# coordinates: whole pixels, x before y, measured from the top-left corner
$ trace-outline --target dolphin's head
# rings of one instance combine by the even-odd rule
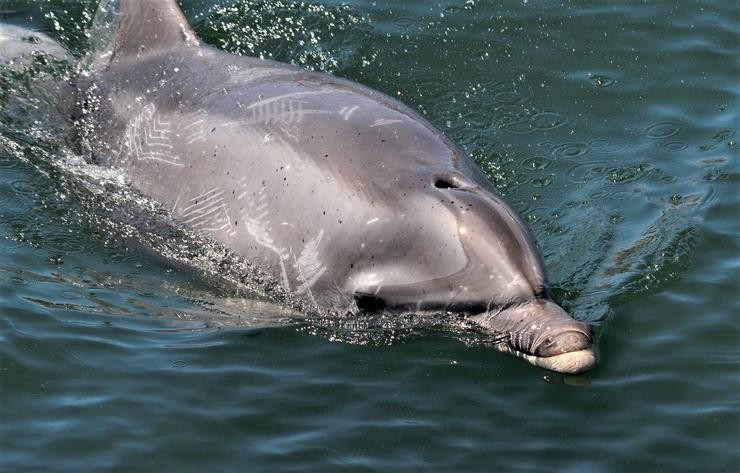
[[[511,210],[495,195],[462,175],[434,176],[427,189],[406,200],[413,208],[405,208],[395,226],[395,237],[387,232],[377,238],[378,251],[370,251],[371,258],[358,261],[357,270],[350,279],[351,290],[360,308],[367,310],[433,310],[459,312],[466,315],[482,329],[494,336],[496,348],[524,359],[537,366],[561,373],[577,374],[589,370],[596,362],[591,327],[574,319],[550,299],[545,270],[530,235]]]
[[[365,310],[410,310],[455,312],[465,316],[485,332],[492,335],[496,349],[522,358],[537,366],[561,373],[578,374],[591,369],[596,361],[591,328],[586,324],[576,320],[551,300],[544,268],[529,234],[510,209],[493,194],[471,183],[465,187],[465,178],[445,176],[445,186],[432,185],[425,197],[416,196],[418,203],[398,224],[395,239],[385,229],[386,247],[372,254],[372,259],[356,263],[357,270],[350,279],[350,289],[359,307]]]
[[[591,330],[587,325],[574,319],[550,299],[548,284],[543,264],[532,238],[513,210],[499,198],[486,179],[460,151],[446,140],[417,129],[403,130],[401,123],[391,141],[397,154],[406,153],[406,158],[398,160],[407,168],[418,159],[418,170],[394,169],[394,160],[387,159],[385,180],[373,198],[377,202],[385,202],[385,212],[375,207],[354,238],[352,268],[346,279],[346,292],[352,294],[359,308],[366,311],[381,310],[439,311],[460,313],[494,336],[496,348],[523,358],[538,366],[563,373],[582,373],[595,364]],[[425,161],[425,156],[447,153],[448,157],[435,163],[452,163],[440,165]],[[392,153],[394,149],[381,143],[377,150],[381,153],[384,145]],[[382,224],[372,225],[379,218]]]

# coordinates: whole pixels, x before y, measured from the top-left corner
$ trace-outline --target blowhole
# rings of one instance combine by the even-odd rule
[[[453,188],[460,188],[455,182],[453,178],[445,177],[439,177],[435,180],[434,184],[436,188],[444,189]]]

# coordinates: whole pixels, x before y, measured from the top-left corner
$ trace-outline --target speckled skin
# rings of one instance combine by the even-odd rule
[[[503,335],[535,329],[529,318],[546,321],[528,346],[506,342],[500,349],[534,356],[544,341],[562,340],[557,353],[591,350],[590,330],[549,301],[545,272],[534,243],[515,213],[502,201],[468,157],[422,117],[394,99],[356,83],[267,60],[236,56],[200,44],[174,2],[122,0],[116,49],[93,79],[87,98],[87,120],[93,128],[91,143],[100,163],[124,169],[136,188],[171,208],[176,218],[216,239],[272,273],[287,289],[320,305],[358,306],[362,309],[447,310],[475,314],[482,327]],[[526,310],[497,328],[509,308],[530,307]],[[558,332],[546,333],[547,321],[557,321]],[[561,332],[581,336],[561,338]]]

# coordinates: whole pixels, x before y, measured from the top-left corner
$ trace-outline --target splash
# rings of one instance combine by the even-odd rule
[[[328,6],[309,3],[302,1],[266,0],[262,1],[241,1],[228,5],[215,5],[203,17],[192,24],[203,40],[231,53],[278,60],[325,72],[334,72],[340,70],[348,64],[369,64],[370,54],[362,47],[369,32],[369,20],[348,5]]]

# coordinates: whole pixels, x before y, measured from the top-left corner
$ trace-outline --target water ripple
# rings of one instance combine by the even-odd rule
[[[590,145],[586,143],[570,142],[572,143],[565,143],[553,146],[550,151],[554,158],[577,158],[586,155],[591,149]]]
[[[689,145],[685,142],[681,141],[672,141],[665,143],[663,146],[667,149],[671,151],[676,152],[685,150],[688,146]]]
[[[415,26],[419,25],[419,19],[411,17],[399,16],[401,17],[396,17],[390,22],[395,26],[400,29],[405,30],[410,29]]]
[[[663,121],[657,122],[650,125],[644,130],[644,134],[647,138],[657,140],[668,138],[678,134],[683,130],[684,126],[681,122],[675,121],[665,120]]]

